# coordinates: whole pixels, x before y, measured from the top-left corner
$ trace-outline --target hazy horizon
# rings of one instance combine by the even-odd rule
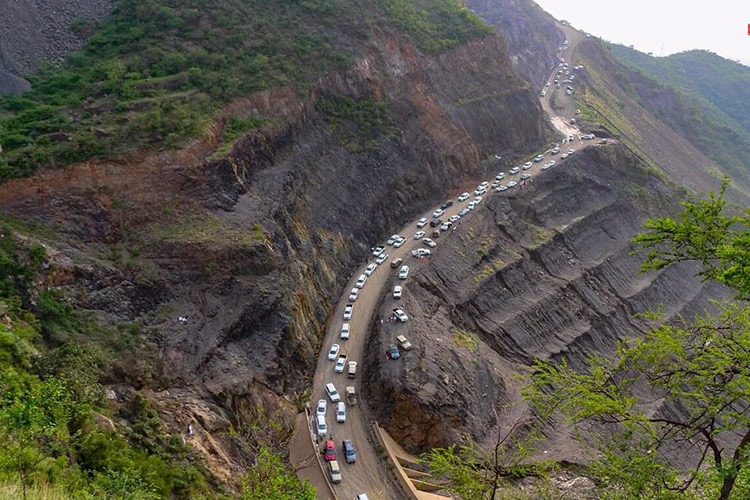
[[[568,20],[573,26],[609,41],[625,45],[655,56],[666,56],[679,52],[696,49],[709,50],[725,58],[750,66],[750,37],[747,32],[750,21],[750,0],[717,0],[709,6],[692,0],[606,0],[594,4],[589,0],[534,0],[555,18]]]

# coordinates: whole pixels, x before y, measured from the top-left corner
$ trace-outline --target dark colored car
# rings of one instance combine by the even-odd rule
[[[430,226],[433,227],[437,227],[441,225],[442,223],[442,219],[439,219],[435,218],[430,221]]]
[[[439,238],[440,236],[440,229],[435,229],[432,234],[432,237],[435,238]]]
[[[452,206],[453,205],[453,201],[451,200],[450,200],[443,202],[441,205],[441,209],[447,209],[447,208]]]
[[[401,258],[396,258],[398,259],[394,259],[390,264],[390,267],[395,269],[399,267],[403,261],[403,259]]]
[[[393,344],[389,346],[388,354],[389,354],[390,359],[395,360],[399,359],[400,358],[400,354],[398,348],[395,344]]]
[[[345,454],[345,458],[347,463],[356,463],[356,452],[352,440],[343,440],[343,447]]]
[[[325,460],[330,462],[331,461],[336,460],[335,449],[335,445],[333,440],[326,440],[324,447],[324,452],[323,450]]]

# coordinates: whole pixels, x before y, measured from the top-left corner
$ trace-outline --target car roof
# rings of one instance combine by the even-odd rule
[[[335,390],[335,387],[333,383],[327,383],[326,386],[327,389],[331,390]]]
[[[399,335],[398,337],[397,335],[397,340],[404,341],[406,340],[406,337],[403,335]]]

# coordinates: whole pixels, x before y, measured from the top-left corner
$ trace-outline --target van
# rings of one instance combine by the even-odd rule
[[[321,436],[325,436],[328,434],[327,429],[327,427],[324,415],[318,415],[316,418],[316,430],[318,435]]]

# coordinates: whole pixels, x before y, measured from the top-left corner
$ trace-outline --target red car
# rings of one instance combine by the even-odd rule
[[[325,460],[330,462],[336,460],[335,449],[335,445],[333,440],[326,440],[324,447],[324,452],[323,450]]]

